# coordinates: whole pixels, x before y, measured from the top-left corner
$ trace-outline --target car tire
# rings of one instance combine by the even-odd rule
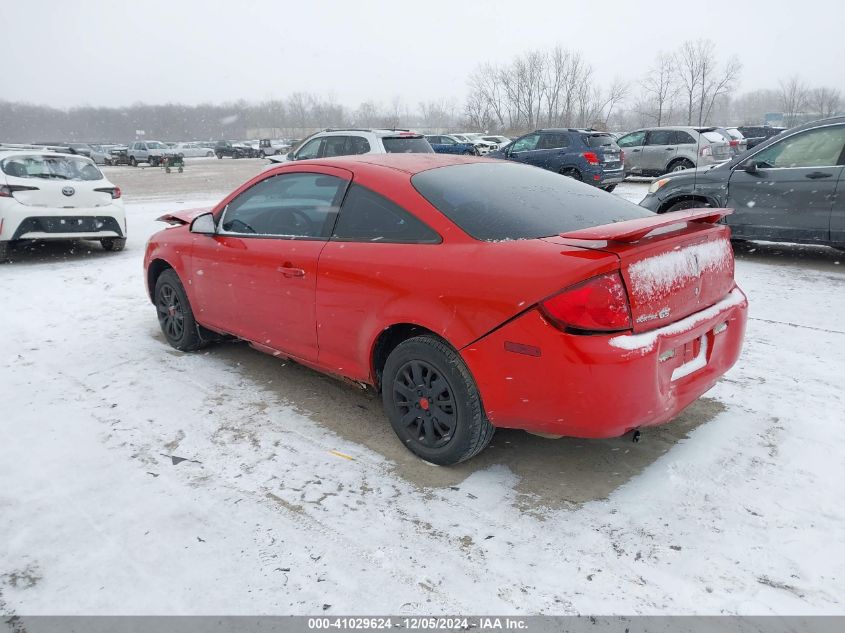
[[[665,213],[690,209],[699,208],[708,208],[713,206],[705,201],[686,199],[673,204],[659,213]]]
[[[264,151],[262,150],[259,155],[260,158],[262,159],[266,159],[267,156],[266,155]]]
[[[666,173],[671,173],[694,168],[695,166],[692,162],[686,159],[680,159],[671,162],[667,167]]]
[[[4,262],[8,259],[9,243],[8,241],[0,241],[0,263]]]
[[[223,154],[222,153],[218,153],[216,154],[217,158],[222,160],[223,156]]]
[[[617,185],[615,184],[604,187],[603,189],[608,192],[613,192]]]
[[[126,238],[104,238],[99,241],[104,250],[112,252],[116,252],[124,250],[126,243]]]
[[[561,175],[572,178],[578,181],[583,181],[583,178],[581,174],[577,169],[573,168],[565,168],[560,171]]]
[[[426,335],[411,338],[399,344],[389,355],[382,375],[381,386],[385,412],[397,436],[410,451],[428,462],[440,465],[453,465],[475,456],[491,442],[495,429],[484,413],[479,392],[467,367],[454,349],[437,337]]]
[[[463,152],[464,155],[477,155],[475,151],[474,150],[470,150],[468,149]]]
[[[157,279],[154,291],[154,300],[161,329],[168,343],[174,348],[181,351],[194,351],[199,349],[205,344],[200,334],[199,327],[194,318],[192,310],[183,286],[176,272],[172,269],[166,269]]]
[[[214,156],[214,153],[210,151],[208,151],[207,153],[206,151],[205,157],[209,158]]]
[[[137,167],[137,162],[134,156],[130,156],[129,159],[129,165],[133,167]]]

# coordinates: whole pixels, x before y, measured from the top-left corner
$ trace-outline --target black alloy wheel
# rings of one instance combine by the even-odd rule
[[[163,334],[171,346],[181,351],[193,351],[203,346],[204,342],[200,334],[200,329],[194,318],[192,310],[183,286],[177,275],[173,269],[168,269],[161,273],[156,283],[154,292],[155,304],[158,318]]]
[[[447,380],[430,364],[422,360],[414,360],[406,363],[399,370],[392,384],[394,402],[401,415],[401,422],[406,428],[407,432],[426,448],[437,448],[445,445],[451,439],[456,423],[456,412],[453,392]]]

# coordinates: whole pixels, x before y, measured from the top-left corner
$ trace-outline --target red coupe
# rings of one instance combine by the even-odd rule
[[[245,340],[257,349],[380,389],[388,419],[402,442],[421,458],[437,464],[453,464],[474,456],[490,442],[495,427],[519,428],[538,433],[592,438],[611,437],[670,420],[713,385],[739,358],[748,303],[736,284],[728,227],[717,221],[731,210],[699,209],[656,215],[616,196],[536,167],[484,159],[431,154],[355,156],[288,163],[260,173],[210,209],[175,212],[160,218],[174,225],[152,236],[145,254],[146,282],[165,337],[175,349],[191,351],[226,334]]]

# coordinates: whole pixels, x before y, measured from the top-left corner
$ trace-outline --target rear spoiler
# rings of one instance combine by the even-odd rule
[[[722,218],[733,213],[734,209],[722,208],[699,208],[672,212],[641,218],[572,231],[559,234],[562,238],[593,241],[607,241],[633,243],[639,240],[658,228],[686,222],[716,223]]]

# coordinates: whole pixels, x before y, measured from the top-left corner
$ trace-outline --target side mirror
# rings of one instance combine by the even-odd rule
[[[757,162],[753,160],[745,162],[740,166],[746,173],[754,175],[759,174],[759,170]]]
[[[212,235],[216,234],[216,227],[213,214],[209,212],[196,217],[192,222],[190,226],[190,232],[197,234]]]
[[[296,160],[295,157],[293,150],[286,155],[286,159],[292,161]]]

